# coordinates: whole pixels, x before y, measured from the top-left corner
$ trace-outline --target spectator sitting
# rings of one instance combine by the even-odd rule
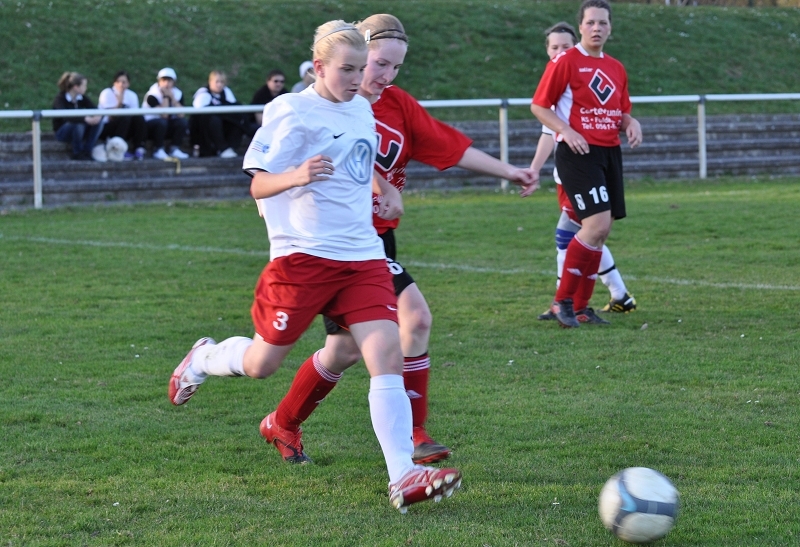
[[[280,69],[274,69],[268,73],[265,85],[259,88],[255,93],[251,101],[250,105],[265,105],[271,102],[273,99],[282,94],[288,93],[285,87],[286,79],[285,75]],[[251,134],[254,134],[257,129],[261,126],[262,120],[263,112],[258,112],[253,114],[253,118],[251,122]]]
[[[193,144],[200,145],[200,156],[217,155],[223,158],[232,158],[237,156],[236,149],[240,146],[244,130],[245,115],[237,113],[227,114],[219,113],[213,114],[193,115],[191,121],[191,134]],[[209,73],[208,86],[199,88],[194,95],[193,106],[199,108],[210,106],[222,106],[239,104],[230,88],[226,86],[227,81],[225,73],[216,70]]]
[[[185,159],[190,156],[179,149],[187,132],[187,119],[181,114],[164,114],[160,115],[144,115],[147,135],[153,142],[154,147],[153,158],[163,160],[170,156],[179,159]],[[152,85],[144,97],[141,108],[176,107],[184,106],[182,100],[183,96],[181,90],[175,87],[176,73],[172,68],[163,68],[158,73],[158,81]],[[169,156],[164,148],[165,138],[170,138],[172,147]]]
[[[87,116],[82,118],[52,118],[53,128],[57,140],[63,142],[72,142],[72,152],[71,159],[78,160],[93,160],[103,162],[108,160],[103,146],[97,146],[97,142],[103,126],[102,116]],[[83,75],[76,72],[65,72],[59,79],[57,84],[60,91],[55,98],[53,104],[53,109],[59,110],[66,109],[92,109],[96,108],[95,104],[85,95],[88,87],[88,79]]]
[[[106,116],[104,120],[105,125],[99,139],[111,139],[118,137],[125,141],[130,141],[136,153],[125,152],[125,159],[132,159],[143,160],[145,152],[144,143],[146,136],[146,128],[143,116]],[[139,108],[138,94],[129,89],[130,82],[128,73],[124,70],[116,73],[111,87],[105,89],[99,94],[98,108],[105,109],[129,108],[134,109]],[[108,159],[113,159],[110,153]]]
[[[299,93],[305,89],[314,82],[316,77],[314,72],[313,63],[310,61],[304,61],[299,68],[300,81],[293,85],[291,89],[291,93]]]

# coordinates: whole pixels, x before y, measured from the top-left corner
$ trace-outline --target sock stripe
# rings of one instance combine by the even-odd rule
[[[324,380],[334,383],[338,382],[342,378],[342,373],[335,374],[330,371],[323,366],[319,358],[319,355],[322,350],[320,348],[313,356],[313,364],[316,371]]]
[[[601,276],[604,275],[605,275],[616,269],[616,265],[614,264],[612,264],[612,266],[605,270],[597,273]]]
[[[426,353],[424,356],[415,358],[405,358],[404,361],[403,372],[411,372],[423,370],[430,368],[430,358]]]

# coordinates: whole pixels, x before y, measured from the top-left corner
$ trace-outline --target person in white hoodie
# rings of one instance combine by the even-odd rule
[[[200,146],[200,156],[215,155],[224,158],[232,158],[237,156],[236,149],[240,146],[244,131],[245,116],[238,113],[216,113],[214,114],[193,115],[190,124],[192,143]],[[208,85],[200,88],[195,92],[192,105],[196,108],[201,108],[211,106],[239,105],[230,87],[226,86],[227,80],[225,73],[215,70],[209,74]]]
[[[152,140],[154,148],[153,158],[163,160],[169,156],[179,159],[185,159],[190,156],[179,149],[187,132],[187,119],[181,114],[162,114],[160,115],[144,115],[148,138]],[[184,106],[182,91],[174,86],[177,78],[175,70],[167,67],[160,70],[157,77],[158,81],[150,87],[143,99],[142,108],[177,107]],[[165,139],[169,139],[171,143],[171,149],[168,155],[165,149]]]

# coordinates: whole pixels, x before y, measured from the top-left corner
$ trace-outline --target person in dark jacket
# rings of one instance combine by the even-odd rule
[[[86,160],[107,161],[104,147],[96,145],[103,126],[102,116],[87,116],[82,118],[66,117],[59,117],[53,118],[53,128],[57,140],[63,142],[72,142],[72,153],[71,158],[77,160]],[[58,80],[59,92],[53,101],[53,109],[57,110],[76,109],[95,109],[95,105],[86,95],[89,80],[83,75],[76,72],[65,72]]]
[[[217,113],[213,114],[193,115],[190,124],[190,131],[193,144],[199,145],[200,156],[209,156],[216,155],[223,158],[232,158],[237,156],[236,149],[240,146],[245,127],[245,116],[239,113]],[[211,106],[239,105],[232,91],[227,85],[227,78],[224,72],[214,70],[209,74],[208,85],[197,90],[194,96],[192,105],[196,108],[201,108]]]

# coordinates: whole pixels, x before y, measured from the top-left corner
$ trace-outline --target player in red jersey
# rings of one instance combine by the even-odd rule
[[[258,280],[252,311],[256,334],[253,338],[231,337],[217,344],[209,338],[200,339],[175,370],[169,384],[169,396],[174,405],[184,404],[208,376],[246,376],[263,378],[273,373],[317,314],[327,314],[348,327],[363,356],[370,375],[369,405],[372,425],[384,455],[390,481],[390,503],[404,513],[408,505],[430,499],[438,501],[451,495],[460,486],[461,474],[457,469],[439,469],[417,465],[413,461],[411,406],[403,385],[403,358],[397,321],[397,305],[382,243],[372,226],[370,209],[374,159],[377,146],[374,117],[369,102],[358,94],[368,53],[364,38],[356,27],[343,21],[332,21],[317,28],[314,43],[314,67],[317,77],[315,84],[300,93],[281,95],[264,108],[263,125],[256,133],[244,159],[243,170],[252,177],[251,194],[262,203],[270,244],[270,261]],[[309,461],[303,450],[298,429],[285,429],[275,412],[262,419],[259,433],[278,448],[284,458],[301,464]],[[313,357],[306,362],[314,367]]]
[[[427,302],[411,276],[396,260],[394,231],[399,221],[396,217],[402,210],[402,202],[398,198],[405,185],[407,164],[412,159],[431,165],[441,170],[456,166],[509,180],[523,187],[521,195],[527,196],[538,188],[538,175],[529,169],[522,169],[503,163],[471,146],[471,140],[453,128],[432,118],[418,102],[406,92],[391,84],[403,63],[407,49],[408,38],[400,21],[390,14],[372,15],[357,26],[369,41],[369,55],[364,77],[359,93],[370,101],[376,118],[379,141],[375,169],[383,178],[381,190],[383,195],[373,195],[373,221],[383,242],[398,298],[398,316],[404,363],[404,385],[412,405],[414,450],[413,459],[416,463],[429,463],[448,458],[450,450],[432,439],[426,432],[425,425],[428,408],[428,383],[430,364],[428,345],[432,318]],[[305,363],[298,372],[288,394],[279,405],[275,415],[282,427],[299,432],[299,425],[307,419],[320,400],[332,390],[344,370],[358,361],[362,357],[350,333],[330,321],[325,321],[328,334],[324,348],[315,354],[313,363]]]
[[[632,116],[627,77],[623,64],[602,52],[611,31],[611,7],[605,0],[583,0],[578,16],[581,39],[579,44],[555,57],[547,66],[533,98],[531,109],[540,122],[556,132],[558,141],[567,144],[556,147],[556,165],[564,189],[575,213],[581,221],[581,228],[568,245],[562,278],[551,309],[562,327],[577,328],[581,322],[606,323],[588,306],[595,284],[604,245],[614,220],[626,217],[619,132],[624,131],[632,149],[642,142],[641,125]]]
[[[610,250],[604,244],[598,275],[603,283],[608,287],[611,293],[609,303],[599,311],[625,313],[636,311],[636,301],[629,292],[617,268]],[[555,238],[557,253],[557,288],[561,278],[567,247],[581,226],[580,220],[575,214],[559,178],[557,169],[553,168],[553,174],[556,184],[558,200],[561,213],[556,229]],[[566,22],[560,22],[545,30],[546,42],[545,40],[546,52],[551,60],[561,53],[573,47],[578,42],[574,28]],[[546,126],[542,126],[542,134],[537,145],[531,168],[538,173],[556,146],[555,133]],[[538,316],[538,320],[556,320],[555,315],[549,307],[546,312]]]

